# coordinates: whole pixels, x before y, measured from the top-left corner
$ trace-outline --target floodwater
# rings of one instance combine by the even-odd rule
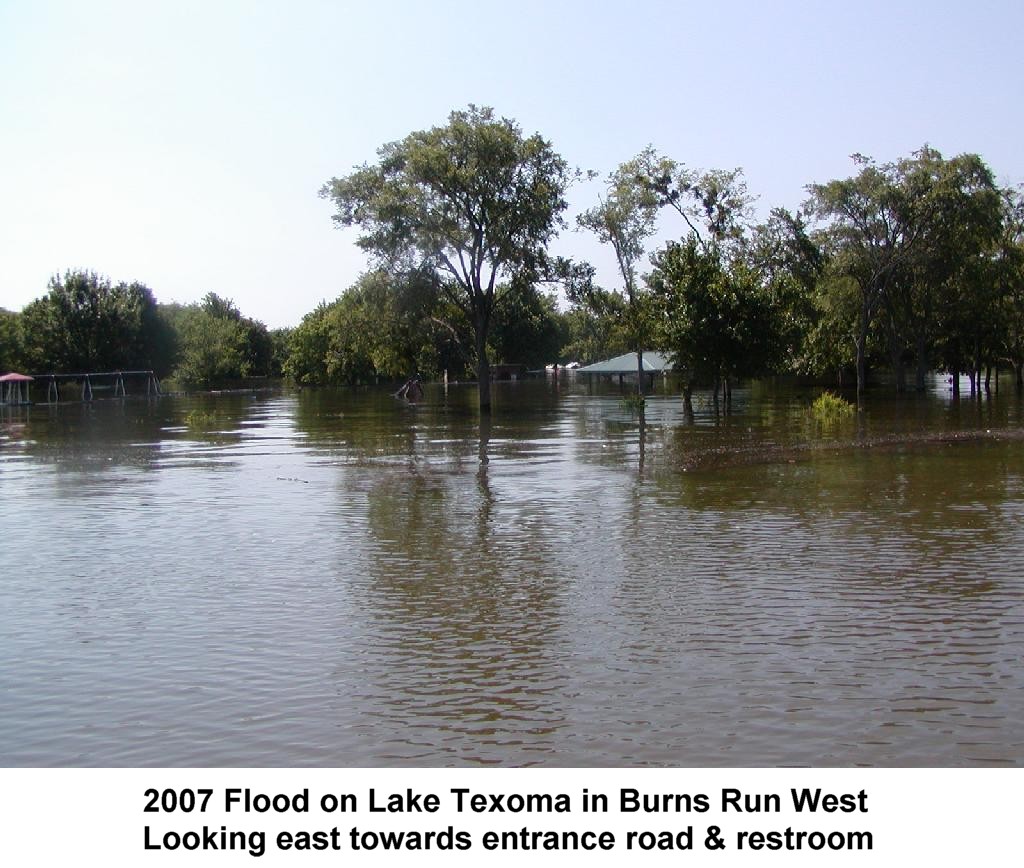
[[[924,398],[871,395],[864,415],[823,428],[805,412],[814,392],[762,385],[739,391],[727,418],[699,399],[694,420],[668,392],[651,397],[644,433],[615,392],[564,381],[496,385],[494,420],[480,424],[473,386],[429,387],[423,404],[410,408],[380,390],[336,390],[96,401],[0,410],[0,588],[0,765],[93,766],[671,765],[976,766],[1024,764],[1024,443],[1010,435],[1024,426],[1021,403],[1008,387],[990,399],[952,401],[940,385]],[[922,435],[993,432],[977,439],[922,442]]]

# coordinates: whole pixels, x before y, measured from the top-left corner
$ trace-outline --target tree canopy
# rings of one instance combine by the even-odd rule
[[[137,282],[112,284],[110,280],[94,272],[75,270],[51,278],[47,295],[29,304],[21,313],[22,354],[27,365],[37,371],[73,373],[137,368],[148,369],[159,367],[158,349],[164,340],[163,326],[158,315],[155,297],[149,287]]]
[[[973,296],[988,283],[983,262],[992,250],[1001,223],[1000,200],[989,169],[977,155],[964,154],[948,160],[927,145],[907,158],[882,164],[858,154],[853,157],[859,171],[852,177],[809,186],[809,210],[823,222],[819,237],[828,261],[828,278],[834,287],[853,285],[857,291],[856,311],[847,326],[855,351],[858,393],[863,392],[869,341],[877,318],[883,314],[892,366],[901,382],[903,359],[912,341],[918,362],[918,387],[922,387],[929,346],[934,346],[956,373],[968,367],[966,356],[980,347],[980,327],[976,315],[967,326],[971,334],[963,334],[963,324],[947,316],[957,305],[955,296],[967,292]],[[947,317],[940,344],[935,330],[940,314]]]
[[[296,329],[270,330],[212,291],[196,304],[158,304],[150,288],[77,269],[51,278],[45,294],[18,312],[0,310],[0,368],[65,373],[142,368],[199,388],[285,373],[301,384],[361,384],[446,373],[462,380],[475,368],[482,409],[490,408],[490,359],[538,368],[550,361],[590,361],[650,347],[673,354],[686,402],[695,386],[724,388],[727,405],[733,380],[783,372],[842,379],[852,370],[862,391],[869,369],[889,369],[899,390],[913,367],[918,390],[936,367],[950,372],[955,392],[961,371],[970,375],[972,391],[1002,363],[1010,363],[1024,385],[1024,193],[1000,188],[980,155],[966,153],[948,159],[930,145],[886,164],[855,154],[852,175],[811,186],[803,211],[772,210],[763,223],[753,226],[742,170],[694,170],[648,147],[610,173],[598,203],[580,213],[576,222],[614,250],[620,281],[610,290],[596,285],[594,264],[548,256],[548,246],[563,223],[567,187],[577,175],[540,135],[524,136],[516,123],[474,106],[451,114],[446,125],[413,133],[378,150],[378,159],[324,185],[320,195],[333,202],[338,226],[359,228],[358,244],[371,254],[374,266],[336,299],[310,312]],[[665,208],[682,218],[680,237],[647,254]],[[557,285],[569,309],[541,285]]]
[[[340,226],[358,226],[362,231],[357,243],[372,255],[380,266],[399,272],[414,270],[431,275],[443,296],[466,317],[473,329],[481,410],[490,409],[490,378],[487,343],[496,296],[505,287],[532,285],[542,271],[547,244],[562,224],[561,215],[566,206],[564,195],[572,175],[567,164],[538,133],[525,138],[515,121],[495,118],[492,109],[473,107],[451,113],[447,125],[411,133],[404,139],[381,147],[377,164],[364,165],[345,177],[330,180],[320,194],[336,203],[334,219]]]

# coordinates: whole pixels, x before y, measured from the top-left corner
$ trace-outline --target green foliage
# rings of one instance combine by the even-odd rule
[[[828,423],[850,417],[855,412],[855,407],[852,403],[829,391],[825,391],[812,403],[809,412],[817,422]]]
[[[472,107],[451,113],[447,125],[417,132],[381,148],[377,165],[365,165],[346,177],[332,179],[320,192],[336,204],[335,221],[342,226],[360,226],[362,233],[357,243],[390,270],[422,273],[473,328],[478,369],[481,407],[490,408],[487,343],[496,296],[500,288],[533,284],[542,270],[547,244],[561,223],[560,215],[566,206],[564,192],[571,176],[567,165],[538,134],[525,138],[513,120],[495,118],[492,109]]]
[[[24,360],[36,371],[73,373],[94,371],[158,368],[161,361],[154,351],[166,338],[153,294],[149,288],[139,283],[112,285],[109,280],[93,272],[69,271],[62,277],[51,278],[47,295],[29,304],[21,314]]]
[[[616,329],[630,349],[639,349],[655,342],[673,352],[689,383],[699,376],[715,381],[748,370],[762,370],[775,347],[765,322],[768,316],[756,309],[771,299],[762,290],[755,271],[739,257],[750,204],[741,170],[698,172],[659,155],[650,147],[609,175],[605,200],[578,217],[579,226],[589,229],[614,249],[624,287],[625,305],[617,318]],[[676,210],[688,227],[688,237],[683,245],[673,244],[654,258],[655,272],[646,280],[654,295],[640,286],[636,269],[643,256],[647,239],[655,233],[657,212],[666,205]],[[592,302],[592,292],[583,301]],[[643,379],[638,375],[638,391]]]
[[[682,243],[671,243],[654,257],[654,269],[648,281],[660,301],[662,314],[659,343],[674,354],[676,366],[687,383],[702,382],[716,384],[723,379],[758,375],[770,369],[773,348],[777,346],[773,304],[753,270],[740,259],[728,260],[716,245],[704,247],[693,233]]]
[[[827,306],[846,317],[842,327],[855,347],[859,391],[863,386],[870,341],[885,349],[900,379],[905,358],[916,358],[919,389],[930,358],[935,354],[948,367],[959,371],[992,355],[997,329],[993,319],[992,275],[987,266],[1002,222],[1000,199],[989,170],[978,156],[966,154],[948,160],[927,145],[909,158],[881,165],[857,154],[858,173],[853,177],[810,186],[810,207],[826,224],[820,238],[827,251],[829,275],[851,279],[859,292],[855,311],[844,305]]]
[[[186,415],[184,420],[188,428],[202,431],[207,429],[213,425],[216,421],[216,414],[198,409],[192,409]]]
[[[773,346],[771,352],[770,369],[782,373],[818,374],[832,371],[846,363],[833,355],[832,349],[840,343],[827,335],[818,291],[825,264],[823,252],[808,234],[803,215],[779,208],[773,209],[767,221],[754,227],[749,242],[741,252],[749,268],[756,273],[774,313]]]
[[[620,403],[624,411],[637,415],[643,414],[646,404],[645,398],[643,394],[635,393],[631,393],[626,395],[621,399]]]
[[[1024,189],[1003,189],[1002,194],[1004,216],[1001,234],[996,247],[993,278],[998,288],[1000,315],[1004,324],[1000,337],[1000,356],[1010,362],[1018,373],[1018,379],[1024,371]]]
[[[21,333],[20,315],[0,307],[0,373],[15,371],[25,372],[21,369],[28,367],[24,363]]]
[[[614,252],[623,283],[624,306],[618,318],[618,325],[629,348],[637,350],[649,345],[653,328],[650,300],[639,280],[636,269],[645,252],[645,243],[655,232],[657,215],[661,202],[658,194],[650,182],[651,176],[665,172],[667,163],[649,146],[635,158],[622,164],[608,176],[605,197],[599,204],[579,215],[577,221],[579,226],[594,233],[601,242],[610,245]],[[642,390],[643,376],[637,375],[637,390]],[[586,300],[593,308],[595,300],[591,295]]]
[[[752,200],[748,193],[742,169],[701,171],[687,167],[670,159],[666,159],[646,175],[646,182],[657,195],[660,205],[672,207],[683,219],[689,232],[702,247],[714,246],[728,248],[742,242],[749,217]]]
[[[627,331],[623,324],[625,302],[619,295],[596,289],[591,293],[587,303],[574,305],[563,315],[566,337],[559,357],[560,361],[576,361],[587,364],[628,352],[630,348]]]
[[[187,388],[208,388],[255,376],[269,376],[273,369],[273,348],[270,336],[264,324],[243,316],[231,301],[209,292],[200,303],[185,306],[177,305],[164,306],[161,311],[164,318],[174,329],[177,339],[176,367],[173,374],[174,380]]]
[[[275,378],[283,376],[285,363],[288,357],[290,342],[293,328],[277,328],[269,331],[268,335],[271,347],[270,364],[268,375]]]
[[[178,365],[173,378],[187,388],[208,388],[248,376],[250,371],[247,358],[248,343],[246,330],[239,322],[215,316],[203,310],[194,308],[182,320],[180,333],[181,347]]]
[[[290,333],[287,356],[284,365],[284,375],[301,384],[319,384],[328,382],[326,371],[326,360],[330,345],[332,331],[330,321],[332,306],[322,302],[315,310],[305,315],[301,323]]]
[[[528,368],[541,368],[546,364],[559,359],[562,346],[565,342],[566,332],[564,324],[558,313],[554,296],[539,293],[532,287],[519,285],[503,292],[496,303],[490,341],[496,359],[501,362],[526,364]]]
[[[423,286],[411,286],[381,270],[365,275],[335,302],[321,305],[305,317],[300,325],[291,332],[284,370],[289,377],[302,384],[343,384],[370,383],[379,379],[400,379],[417,370],[425,374],[436,373],[445,353],[453,354],[449,344],[460,331],[440,321],[439,301],[423,310],[420,306],[427,291]]]
[[[594,233],[601,243],[610,244],[616,256],[627,300],[632,303],[640,289],[636,268],[644,255],[646,240],[655,232],[657,212],[660,206],[659,196],[648,181],[651,175],[662,171],[662,161],[652,148],[648,147],[635,158],[622,164],[608,176],[605,196],[601,202],[577,217],[578,226]]]

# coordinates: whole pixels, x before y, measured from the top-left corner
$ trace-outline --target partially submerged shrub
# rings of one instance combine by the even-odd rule
[[[813,418],[820,422],[834,422],[851,416],[856,408],[852,403],[829,391],[825,391],[811,404],[810,413]]]
[[[186,414],[185,419],[186,426],[192,429],[205,429],[211,426],[216,420],[216,415],[213,413],[209,413],[196,409],[192,409]]]
[[[621,401],[621,405],[625,411],[637,414],[641,413],[645,407],[645,398],[642,394],[632,393],[623,397]]]

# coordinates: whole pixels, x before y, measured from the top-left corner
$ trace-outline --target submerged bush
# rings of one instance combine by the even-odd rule
[[[642,394],[632,393],[623,397],[621,401],[622,408],[627,412],[639,414],[645,409],[645,398]]]
[[[216,420],[216,414],[207,412],[197,409],[193,409],[187,413],[184,420],[187,427],[191,429],[205,429],[213,425]]]
[[[855,408],[852,403],[829,391],[825,391],[811,404],[810,413],[813,418],[820,422],[834,422],[852,415]]]

